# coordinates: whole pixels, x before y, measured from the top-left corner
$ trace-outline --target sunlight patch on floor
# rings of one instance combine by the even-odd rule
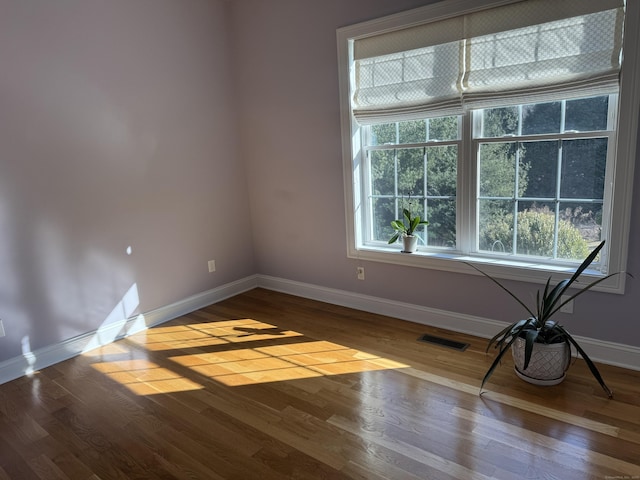
[[[202,389],[203,386],[188,379],[170,370],[144,359],[136,359],[132,360],[127,360],[96,363],[92,364],[93,368],[126,387],[134,393],[140,395],[150,395],[164,393],[169,393]]]
[[[221,345],[240,342],[266,340],[270,339],[301,336],[298,332],[280,330],[275,326],[249,319],[238,320],[153,328],[129,337],[129,340],[142,346],[147,350],[154,351],[194,348]]]
[[[210,353],[171,357],[170,359],[207,377],[230,386],[234,386],[314,377],[328,375],[336,375],[388,369],[405,368],[409,366],[374,355],[327,341],[306,341],[301,343]]]
[[[203,386],[177,372],[185,369],[228,386],[238,386],[325,376],[404,368],[409,366],[372,354],[327,341],[312,340],[300,333],[250,319],[242,319],[153,328],[128,337],[127,341],[149,352],[173,350],[177,354],[167,357],[166,364],[161,366],[142,357],[145,353],[136,352],[139,348],[128,349],[118,342],[84,354],[102,360],[113,357],[113,361],[103,361],[92,364],[95,369],[140,395],[148,395],[201,389]]]

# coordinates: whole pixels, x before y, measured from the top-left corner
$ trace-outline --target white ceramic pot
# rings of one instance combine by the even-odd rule
[[[518,376],[527,382],[539,385],[556,385],[563,381],[565,377],[565,373],[569,366],[571,357],[571,349],[565,342],[552,344],[534,343],[531,358],[528,367],[524,370],[525,339],[518,337],[512,345],[512,354],[515,365],[515,371]]]
[[[403,241],[403,253],[413,253],[416,251],[417,247],[418,237],[414,235],[406,235],[402,237]]]

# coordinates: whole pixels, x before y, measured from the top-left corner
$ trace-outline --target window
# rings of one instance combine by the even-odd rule
[[[393,234],[391,221],[402,217],[403,208],[409,208],[413,215],[429,219],[430,226],[420,227],[414,232],[418,237],[420,245],[434,247],[456,248],[456,201],[458,156],[461,149],[459,116],[444,117],[376,125],[363,129],[366,163],[364,167],[367,204],[364,208],[366,222],[370,224],[368,241],[386,243]]]
[[[551,273],[574,268],[602,238],[608,242],[590,274],[595,276],[625,270],[639,99],[634,87],[637,82],[638,4],[624,5],[623,0],[531,0],[511,2],[444,2],[338,30],[347,208],[349,257],[456,271],[470,271],[460,260],[485,263],[495,276],[541,282]],[[417,254],[401,254],[401,246],[386,243],[392,235],[391,221],[401,217],[405,206],[430,224],[417,230],[420,245]],[[623,292],[624,275],[602,284],[604,291]]]

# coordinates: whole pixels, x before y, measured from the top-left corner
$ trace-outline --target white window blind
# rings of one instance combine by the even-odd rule
[[[512,4],[444,19],[354,40],[354,80],[352,102],[354,115],[359,123],[366,124],[422,117],[434,112],[440,115],[460,114],[464,107],[542,101],[551,99],[614,93],[618,85],[624,13],[623,0],[527,0]]]

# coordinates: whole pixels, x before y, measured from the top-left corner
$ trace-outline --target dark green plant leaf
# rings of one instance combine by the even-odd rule
[[[569,296],[555,308],[549,313],[548,317],[552,317],[556,313],[565,305],[573,300],[578,296],[586,292],[596,285],[610,278],[623,272],[616,272],[603,277],[598,279],[587,285],[583,287],[577,292],[574,294]],[[625,273],[632,278],[634,277],[631,274]]]
[[[513,298],[521,305],[523,306],[528,313],[532,316],[536,316],[534,312],[523,302],[513,293],[504,286],[498,281],[488,274],[483,271],[479,268],[472,264],[468,262],[463,262],[476,270],[496,284]]]
[[[593,261],[597,256],[600,251],[603,247],[605,243],[604,239],[585,259],[572,276],[569,281],[567,288],[574,282]]]
[[[517,337],[510,337],[510,341],[504,346],[505,347],[500,349],[494,360],[486,373],[481,383],[480,390],[481,394],[485,383],[493,373],[498,365],[499,365],[502,358],[509,349]]]
[[[532,317],[528,319],[516,322],[502,331],[506,332],[500,340],[496,343],[496,347],[498,347],[498,352],[492,364],[482,380],[480,391],[481,392],[484,385],[489,378],[491,376],[505,354],[507,352],[523,330],[528,327],[534,318]]]
[[[551,316],[550,313],[554,308],[554,307],[561,298],[570,283],[568,279],[564,279],[559,282],[551,291],[551,292],[545,295],[542,301],[543,303],[543,308],[540,314],[539,318],[543,321],[547,319]]]
[[[557,328],[565,335],[566,340],[572,344],[583,359],[587,365],[595,379],[596,379],[605,392],[609,398],[613,398],[613,393],[610,389],[605,383],[599,371],[596,366],[586,353],[577,342],[564,328],[557,324]]]
[[[525,333],[525,355],[523,369],[527,370],[532,354],[533,346],[536,341],[538,337],[539,331],[535,329],[531,330],[527,330]]]
[[[497,340],[501,337],[506,336],[504,335],[510,332],[515,324],[512,324],[506,327],[493,337],[491,338],[487,344],[486,348],[485,353],[488,353],[490,347],[495,343],[497,344],[493,347],[496,348],[498,347]],[[521,321],[524,322],[524,320]]]

